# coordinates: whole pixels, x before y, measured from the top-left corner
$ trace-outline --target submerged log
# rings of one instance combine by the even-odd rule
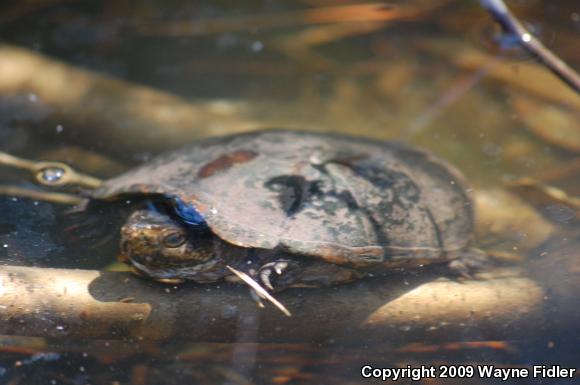
[[[32,103],[57,124],[65,127],[60,135],[78,136],[92,145],[101,143],[108,148],[126,152],[128,148],[135,151],[158,151],[174,148],[189,140],[212,135],[255,129],[260,124],[247,117],[243,105],[230,102],[193,102],[168,93],[70,65],[29,50],[7,45],[0,45],[0,96],[5,97],[28,95]],[[52,126],[49,132],[54,133]]]
[[[445,341],[462,339],[485,340],[524,338],[556,325],[560,329],[580,322],[580,312],[569,312],[568,308],[578,308],[578,300],[574,295],[580,288],[578,277],[571,283],[576,288],[559,294],[557,304],[550,303],[550,318],[545,315],[547,292],[539,283],[526,277],[517,269],[490,271],[477,280],[455,282],[428,274],[394,276],[324,289],[291,289],[277,294],[277,298],[294,314],[288,318],[271,306],[261,309],[257,308],[245,287],[225,284],[168,286],[135,277],[127,273],[3,266],[0,274],[0,334],[27,336],[121,339],[134,338],[155,340],[173,338],[202,342],[262,341],[267,342],[400,341]]]

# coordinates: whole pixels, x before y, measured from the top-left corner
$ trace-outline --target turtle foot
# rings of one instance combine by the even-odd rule
[[[294,274],[291,274],[292,271],[298,271],[298,263],[285,259],[282,259],[267,263],[261,266],[257,273],[257,277],[260,283],[270,291],[274,291],[282,289],[292,284],[295,280]]]
[[[486,253],[478,249],[473,248],[464,252],[457,258],[448,263],[448,266],[452,273],[460,278],[467,279],[474,279],[473,274],[486,268],[491,265],[491,260]]]

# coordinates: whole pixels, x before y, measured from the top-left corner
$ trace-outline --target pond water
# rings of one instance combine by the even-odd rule
[[[313,0],[289,1],[112,1],[85,2],[56,0],[40,2],[4,1],[0,6],[0,151],[28,159],[66,162],[81,171],[105,180],[163,152],[206,137],[274,127],[332,133],[404,142],[426,149],[456,166],[469,180],[477,212],[474,244],[492,257],[494,267],[477,280],[458,283],[435,271],[398,271],[387,286],[373,280],[328,289],[292,290],[279,296],[294,312],[292,319],[254,306],[246,292],[227,285],[161,285],[129,277],[127,286],[148,293],[155,318],[135,332],[103,320],[105,331],[98,331],[99,314],[77,323],[52,323],[68,310],[64,305],[49,318],[22,299],[23,319],[1,299],[9,294],[0,280],[0,369],[0,384],[348,384],[381,383],[380,379],[362,377],[361,367],[438,369],[433,379],[424,373],[416,384],[463,383],[573,384],[579,376],[533,374],[534,366],[579,368],[580,311],[574,295],[580,287],[578,263],[580,256],[580,97],[504,35],[478,3],[447,0],[378,2]],[[88,281],[88,293],[95,301],[140,303],[128,289],[116,292],[128,268],[117,261],[119,224],[124,220],[116,209],[103,208],[89,216],[66,205],[25,198],[6,191],[6,186],[55,192],[36,185],[28,173],[0,166],[0,260],[3,268],[33,267],[39,281],[26,287],[32,298],[47,268],[110,271]],[[527,0],[508,3],[526,27],[573,68],[580,69],[580,8],[577,1],[542,2]],[[506,382],[478,372],[486,365],[530,369],[528,376],[511,373]],[[206,307],[219,309],[217,318],[195,313]],[[48,293],[41,309],[54,306]],[[453,366],[445,379],[441,367]]]

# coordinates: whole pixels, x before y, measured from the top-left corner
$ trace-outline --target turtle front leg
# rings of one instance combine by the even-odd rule
[[[463,251],[458,257],[447,264],[448,267],[454,275],[458,276],[465,279],[473,279],[473,274],[486,268],[491,265],[491,259],[486,253],[481,250],[474,248],[470,248],[470,249]]]
[[[317,261],[301,261],[294,259],[286,258],[282,258],[262,265],[255,275],[260,283],[272,291],[277,291],[291,287],[325,287],[350,282],[363,277],[365,274],[357,270],[333,264]]]
[[[299,264],[289,259],[280,259],[265,264],[260,267],[256,274],[257,278],[261,284],[271,291],[281,290],[282,289],[290,286],[294,283],[299,280],[300,272],[300,268]]]

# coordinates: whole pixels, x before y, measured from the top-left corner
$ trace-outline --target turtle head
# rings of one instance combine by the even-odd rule
[[[158,280],[167,281],[177,281],[185,279],[189,279],[200,282],[210,282],[218,280],[223,276],[223,262],[220,257],[219,250],[216,250],[216,236],[205,226],[192,226],[163,211],[150,207],[132,212],[121,229],[121,240],[120,244],[121,252],[120,259],[131,265],[138,274],[148,276]]]

